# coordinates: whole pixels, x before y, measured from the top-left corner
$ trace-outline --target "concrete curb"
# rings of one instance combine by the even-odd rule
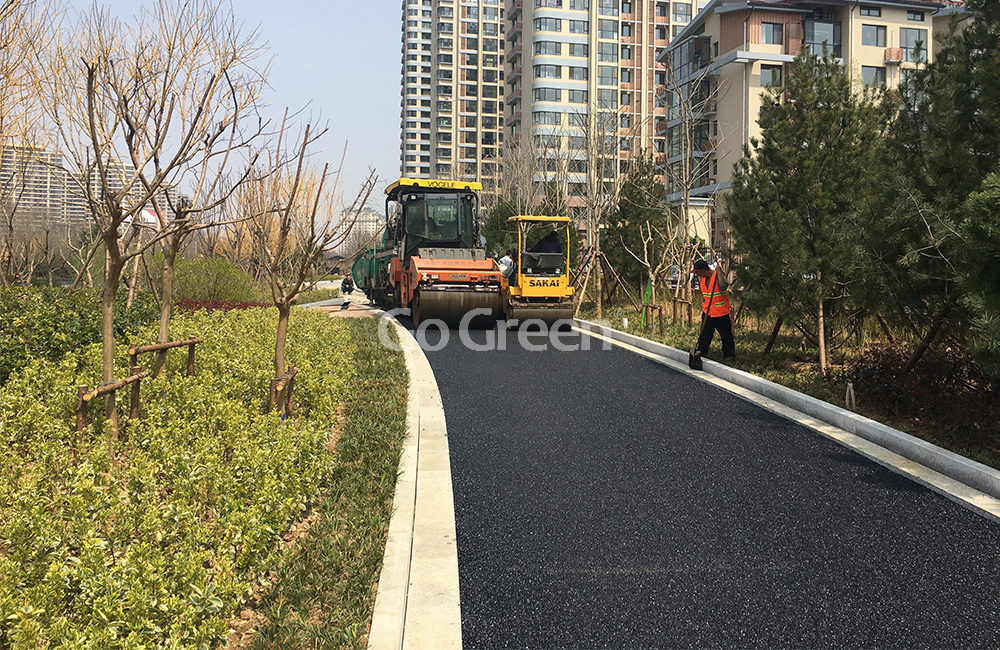
[[[704,358],[702,371],[855,435],[942,474],[989,496],[1000,499],[1000,471],[994,469],[847,410],[720,363]],[[687,366],[688,353],[665,345],[616,330],[593,322],[576,319],[575,322],[580,329],[592,331],[614,341],[620,342]]]
[[[405,355],[409,378],[409,395],[407,411],[407,435],[403,447],[391,518],[367,647],[371,650],[437,649],[457,650],[462,647],[456,530],[446,424],[443,407],[434,374],[426,357],[410,333],[393,319],[388,319],[396,329]],[[383,317],[385,313],[374,309],[375,317]]]

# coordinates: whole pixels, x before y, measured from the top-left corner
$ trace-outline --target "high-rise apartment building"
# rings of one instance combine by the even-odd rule
[[[60,158],[57,154],[33,147],[19,146],[4,146],[0,157],[0,200],[3,204],[2,209],[5,216],[14,215],[21,228],[45,227],[62,223],[65,219],[66,187],[59,170]]]
[[[401,175],[413,178],[460,179],[482,182],[485,188],[493,188],[498,172],[498,157],[503,135],[502,89],[503,83],[504,18],[500,0],[403,0],[401,132]]]
[[[596,186],[615,182],[626,168],[629,159],[641,152],[652,154],[663,151],[662,139],[657,138],[657,124],[666,115],[655,88],[666,83],[663,66],[655,56],[669,44],[671,3],[664,0],[506,0],[507,26],[505,135],[509,144],[523,143],[527,137],[540,154],[540,173],[550,185],[556,177],[564,178],[566,197],[571,214],[578,215]]]

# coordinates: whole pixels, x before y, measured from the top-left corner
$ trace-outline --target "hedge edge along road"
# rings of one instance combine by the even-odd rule
[[[501,278],[495,260],[487,258],[479,232],[479,199],[480,183],[455,181],[401,178],[386,189],[386,225],[380,242],[361,256],[351,268],[356,286],[383,309],[410,308],[415,326],[428,319],[439,319],[452,326],[458,325],[466,313],[474,309],[489,309],[489,315],[477,315],[471,324],[475,326],[493,326],[500,312]]]

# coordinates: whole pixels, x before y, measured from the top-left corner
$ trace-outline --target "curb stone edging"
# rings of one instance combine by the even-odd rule
[[[438,387],[428,360],[409,331],[390,318],[404,352],[409,378],[407,414],[407,434],[404,440],[389,527],[367,646],[368,650],[407,650],[411,649],[460,650],[462,646],[456,529],[445,416]],[[376,318],[386,317],[384,311],[372,310]]]
[[[996,499],[1000,499],[1000,471],[842,408],[704,357],[702,371],[841,429],[951,478]],[[575,325],[585,331],[592,331],[606,337],[687,366],[688,353],[678,349],[585,320],[574,319]]]

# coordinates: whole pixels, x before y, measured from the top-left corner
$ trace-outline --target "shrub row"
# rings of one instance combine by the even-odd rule
[[[296,383],[296,418],[283,424],[276,415],[261,414],[272,372],[276,310],[253,310],[184,314],[174,320],[172,337],[199,336],[206,340],[198,349],[196,377],[186,378],[180,372],[185,354],[168,355],[168,375],[143,382],[140,420],[123,420],[117,463],[108,457],[103,409],[94,408],[73,454],[75,385],[100,383],[100,345],[69,352],[59,362],[35,359],[11,377],[0,393],[0,648],[217,648],[226,638],[228,616],[249,596],[257,579],[276,564],[281,536],[314,501],[332,472],[328,438],[337,408],[353,376],[351,339],[344,322],[303,310],[293,314],[287,352],[300,371]],[[138,343],[155,342],[155,328],[149,327],[131,340]],[[117,355],[125,375],[127,340],[122,340]]]
[[[32,359],[57,360],[68,352],[101,341],[102,301],[96,289],[78,289],[71,293],[65,288],[12,287],[0,290],[0,384],[4,383],[11,373],[22,368]],[[150,292],[138,292],[132,306],[127,308],[123,291],[122,296],[115,304],[115,320],[116,336],[121,337],[131,335],[159,318],[159,309]]]

